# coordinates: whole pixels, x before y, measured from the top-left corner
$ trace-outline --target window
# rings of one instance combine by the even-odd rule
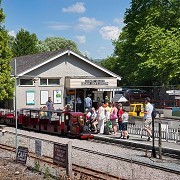
[[[20,85],[33,85],[33,80],[31,79],[20,79]]]
[[[60,85],[60,79],[40,79],[40,85],[45,86],[43,85],[47,86],[47,85],[51,86]]]
[[[59,79],[48,79],[48,85],[59,85],[60,84]]]
[[[40,85],[47,85],[47,79],[40,79]]]

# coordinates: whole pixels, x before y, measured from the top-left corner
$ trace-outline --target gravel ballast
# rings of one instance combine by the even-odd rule
[[[155,159],[150,158],[150,151],[148,154],[149,158],[145,156],[145,152],[136,150],[133,150],[129,148],[123,148],[117,145],[97,143],[92,141],[87,141],[75,139],[71,139],[50,135],[37,133],[29,131],[18,130],[18,145],[20,145],[28,148],[30,152],[35,152],[35,139],[42,139],[47,140],[42,142],[42,154],[46,156],[53,157],[53,142],[61,143],[66,144],[71,141],[73,146],[79,147],[98,152],[112,155],[131,160],[132,162],[127,162],[123,160],[115,159],[94,154],[87,152],[85,152],[75,149],[72,150],[72,163],[94,169],[100,171],[115,175],[115,176],[127,179],[139,179],[137,180],[146,179],[172,179],[174,180],[179,179],[179,175],[177,174],[162,170],[159,170],[158,167],[166,168],[171,170],[180,171],[180,165],[178,161],[174,159],[170,158],[163,158],[163,160]],[[15,128],[7,127],[4,136],[0,133],[0,143],[5,144],[11,146],[15,146]],[[143,163],[147,163],[151,166],[156,164],[157,168],[153,168],[142,165],[139,165],[133,162],[134,161],[139,161]],[[28,160],[27,165],[33,166],[33,163]],[[1,153],[0,157],[6,157],[6,154]],[[31,138],[24,137],[20,135],[25,135],[31,137]]]

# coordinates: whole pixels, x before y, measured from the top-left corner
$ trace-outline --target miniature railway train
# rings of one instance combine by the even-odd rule
[[[18,128],[20,128],[28,130],[33,130],[39,132],[49,133],[56,134],[62,136],[66,136],[75,138],[86,139],[90,139],[94,138],[93,133],[89,132],[85,125],[85,117],[84,113],[80,112],[70,112],[57,110],[47,111],[49,110],[43,111],[40,109],[24,108],[22,109],[21,109],[17,116],[17,122]],[[10,126],[16,126],[16,118],[13,112],[8,113],[4,111],[0,111],[0,124],[2,124]]]

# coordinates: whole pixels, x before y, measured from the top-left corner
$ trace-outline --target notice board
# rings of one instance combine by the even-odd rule
[[[16,160],[16,162],[23,164],[26,164],[28,153],[28,148],[26,147],[19,146],[18,149]]]
[[[53,159],[53,163],[59,165],[63,167],[66,167],[66,161],[67,163],[66,158],[67,150],[66,145],[54,144],[54,150]]]

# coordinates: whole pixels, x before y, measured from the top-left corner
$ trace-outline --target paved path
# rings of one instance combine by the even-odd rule
[[[149,149],[149,150],[152,149],[152,140],[151,142],[147,141],[147,137],[145,136],[141,137],[140,135],[135,135],[129,134],[130,138],[128,139],[120,139],[120,133],[115,134],[117,135],[111,134],[113,135],[102,135],[98,134],[94,135],[94,136],[96,140],[100,140],[109,142],[114,143],[121,144],[138,148]],[[170,141],[168,142],[164,140],[162,140],[162,152],[165,153],[169,153],[174,154],[180,157],[180,143],[176,143],[175,141]],[[158,144],[158,140],[159,139],[155,138],[155,149],[157,150],[159,149]]]

